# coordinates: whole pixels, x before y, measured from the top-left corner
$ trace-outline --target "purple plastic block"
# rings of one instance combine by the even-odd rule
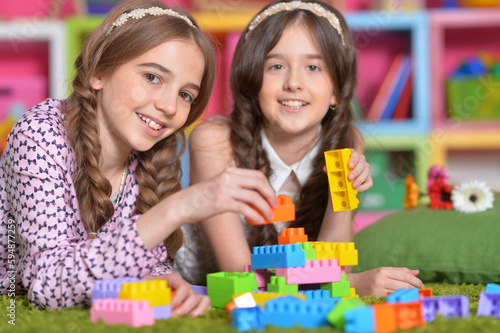
[[[253,270],[251,269],[251,265],[245,265],[244,267],[244,271],[246,272],[250,272],[255,273],[255,277],[258,283],[258,287],[261,288],[267,288],[267,284],[271,281],[270,280],[271,273],[266,270],[268,269],[259,269]]]
[[[160,306],[152,307],[152,308],[154,312],[154,318],[157,319],[169,319],[171,316],[171,305],[162,305],[164,306]]]
[[[207,291],[207,287],[203,286],[193,285],[191,285],[191,287],[195,292],[198,295],[208,295]]]
[[[432,322],[435,318],[437,313],[438,313],[447,318],[459,317],[464,318],[469,317],[469,300],[467,296],[463,295],[454,295],[456,296],[451,296],[429,297],[422,300],[423,304],[422,309],[423,313],[424,321],[428,322]]]
[[[121,290],[122,283],[126,283],[140,281],[140,279],[136,278],[128,277],[123,278],[114,279],[106,280],[95,280],[95,284],[91,294],[91,304],[94,304],[95,299],[104,299],[108,298],[115,299],[119,299],[118,295]]]
[[[126,324],[130,326],[137,327],[145,325],[153,325],[155,321],[153,309],[149,306],[149,301],[137,301],[117,299],[96,299],[94,304],[90,310],[90,317],[91,321],[96,322],[102,318],[105,324]]]
[[[479,302],[477,313],[477,315],[486,316],[494,316],[500,318],[500,293],[491,293],[481,292]]]

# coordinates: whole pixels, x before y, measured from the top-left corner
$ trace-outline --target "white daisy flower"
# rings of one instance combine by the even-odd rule
[[[474,180],[475,181],[466,182],[462,183],[454,188],[451,194],[451,199],[453,204],[453,208],[457,211],[467,213],[471,213],[484,211],[493,207],[494,195],[490,188],[486,184],[486,182]]]

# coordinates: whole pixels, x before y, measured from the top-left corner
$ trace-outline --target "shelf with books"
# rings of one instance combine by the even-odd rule
[[[476,107],[490,92],[493,85],[500,85],[492,81],[491,77],[482,77],[483,84],[476,89],[475,93],[463,98],[461,105],[453,105],[454,113],[450,112],[451,106],[447,104],[446,84],[453,72],[464,62],[472,57],[476,57],[483,51],[500,57],[500,9],[491,8],[489,9],[471,9],[435,10],[430,13],[430,18],[432,62],[431,66],[432,100],[432,125],[433,129],[450,130],[461,130],[485,128],[494,128],[500,126],[500,117],[493,118],[488,120],[482,119],[477,119],[473,113]]]
[[[346,14],[346,18],[354,37],[358,53],[358,93],[359,102],[367,117],[364,121],[358,122],[358,126],[363,133],[375,136],[415,136],[427,134],[430,126],[429,102],[430,98],[429,79],[428,19],[425,12],[417,12],[393,14],[383,11],[366,11]],[[396,113],[396,120],[393,115],[395,108],[399,103],[395,96],[400,99],[404,94],[406,105],[410,104],[409,110],[404,108]],[[387,111],[378,107],[392,104],[392,109]],[[380,92],[384,103],[380,104],[377,100]],[[398,61],[403,63],[403,59],[407,59],[405,65],[397,66]],[[384,89],[384,83],[392,86]],[[390,74],[391,70],[397,72],[399,68],[399,73]],[[373,105],[371,113],[367,113]],[[390,95],[391,90],[395,95]]]

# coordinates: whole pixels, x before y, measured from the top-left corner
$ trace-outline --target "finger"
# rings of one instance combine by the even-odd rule
[[[257,220],[259,215],[260,217],[259,211],[266,219],[270,220],[274,217],[269,204],[260,194],[254,191],[241,189],[242,188],[229,188],[224,196],[233,200],[233,208],[235,211],[244,215],[247,217],[251,218],[255,217]],[[226,200],[223,196],[220,200]],[[231,204],[230,200],[228,203]],[[263,223],[262,216],[261,218]]]
[[[210,299],[208,296],[204,295],[197,295],[198,300],[197,298],[198,303],[196,307],[188,314],[192,316],[192,317],[196,317],[204,314],[206,311],[211,309],[211,304]]]
[[[359,191],[363,191],[368,189],[372,186],[373,182],[372,178],[371,177],[369,168],[365,167],[362,171],[360,175],[353,181],[353,187],[357,189]]]
[[[245,169],[241,168],[231,168],[228,172],[236,177],[231,177],[231,184],[237,184],[242,187],[256,191],[266,200],[271,207],[276,208],[277,206],[276,194],[274,190],[270,184],[264,173],[258,170]]]
[[[393,268],[388,272],[388,277],[396,281],[399,288],[419,288],[423,287],[423,282],[414,275],[409,269],[405,268]]]
[[[366,164],[362,162],[362,161],[356,164],[355,164],[354,168],[351,168],[351,170],[348,175],[348,180],[351,181],[356,180],[362,175],[365,165]],[[359,181],[358,182],[359,184]]]
[[[351,169],[353,169],[358,162],[359,158],[359,154],[360,155],[355,149],[351,148],[350,147],[351,155],[351,156],[348,163],[348,167]]]
[[[179,316],[183,316],[191,312],[197,306],[198,302],[198,295],[194,294],[188,294],[186,298],[178,305],[172,310],[172,314]]]

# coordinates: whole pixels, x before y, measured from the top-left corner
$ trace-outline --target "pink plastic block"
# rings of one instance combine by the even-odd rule
[[[136,301],[117,299],[96,299],[90,311],[90,317],[91,321],[96,322],[102,318],[105,324],[124,324],[135,327],[139,327],[145,325],[149,326],[155,323],[154,311],[150,306],[148,301]]]
[[[338,265],[336,259],[325,259],[323,260],[306,260],[305,267],[299,267],[277,268],[275,274],[278,276],[285,277],[287,284],[304,284],[325,283],[341,281],[341,269]]]
[[[245,265],[244,267],[244,271],[247,272],[255,273],[255,277],[258,283],[258,288],[264,288],[265,291],[267,289],[267,285],[270,281],[270,276],[271,274],[266,270],[268,269],[259,269],[253,270],[251,269],[251,265]]]

